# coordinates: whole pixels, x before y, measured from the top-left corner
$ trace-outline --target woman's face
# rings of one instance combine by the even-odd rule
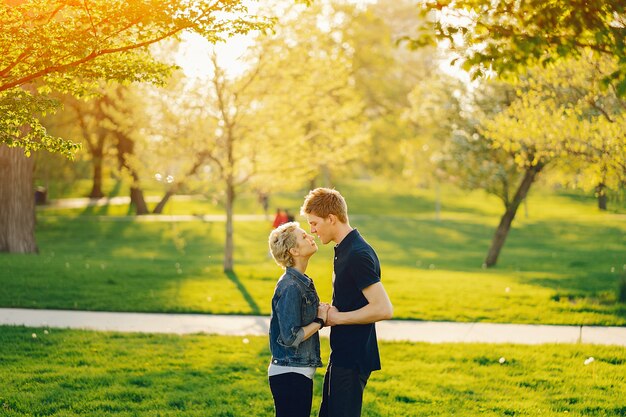
[[[314,236],[309,234],[301,228],[297,228],[292,232],[296,234],[297,240],[295,249],[297,250],[297,256],[303,257],[307,258],[313,255],[318,249]]]

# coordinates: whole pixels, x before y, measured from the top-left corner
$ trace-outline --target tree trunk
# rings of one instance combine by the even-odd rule
[[[104,194],[102,190],[102,172],[103,154],[102,149],[98,149],[99,152],[95,152],[92,156],[93,170],[93,180],[92,189],[88,198],[97,199],[104,197]]]
[[[601,210],[606,211],[607,209],[607,203],[606,186],[605,184],[601,182],[596,187],[596,193],[598,201],[598,208]]]
[[[494,235],[491,246],[485,259],[484,264],[487,268],[496,264],[501,250],[505,242],[519,206],[526,197],[530,188],[538,173],[542,170],[545,165],[539,163],[538,165],[528,168],[513,198],[502,217]]]
[[[138,187],[131,186],[130,190],[130,194],[131,204],[135,207],[137,215],[144,215],[149,213],[142,189]]]
[[[234,257],[233,252],[234,252],[233,229],[233,213],[235,194],[234,187],[231,180],[229,180],[227,185],[226,194],[226,237],[225,242],[224,265],[224,272],[232,272],[234,269]]]
[[[117,147],[119,170],[127,169],[133,180],[133,184],[130,189],[130,194],[131,204],[135,206],[137,216],[138,215],[144,215],[149,213],[142,189],[134,185],[139,183],[139,176],[135,170],[130,167],[127,161],[127,155],[132,155],[134,152],[134,142],[119,131],[116,135],[117,139]]]
[[[172,190],[168,190],[153,210],[154,215],[155,214],[161,214],[165,206],[171,197],[175,194]]]
[[[179,181],[175,183],[167,190],[165,194],[161,200],[154,209],[153,212],[155,214],[161,214],[166,204],[172,196],[176,195],[183,184],[183,181]],[[187,173],[184,178],[190,177],[190,176],[195,174],[201,166],[203,166],[205,160],[208,155],[204,153],[200,153],[198,157],[194,164]]]
[[[34,158],[25,156],[22,148],[10,148],[4,144],[0,144],[0,252],[19,253],[39,253],[35,238],[35,206],[33,186],[33,178]]]

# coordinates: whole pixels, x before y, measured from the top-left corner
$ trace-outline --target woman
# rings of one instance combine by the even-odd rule
[[[272,310],[269,333],[272,358],[268,369],[269,383],[273,398],[277,417],[309,417],[311,409],[313,386],[313,377],[317,367],[321,367],[319,331],[324,325],[329,307],[327,304],[321,304],[312,280],[305,273],[310,258],[318,249],[313,236],[309,235],[294,221],[282,225],[271,232],[269,238],[270,251],[274,259],[285,271],[277,282],[272,301]]]

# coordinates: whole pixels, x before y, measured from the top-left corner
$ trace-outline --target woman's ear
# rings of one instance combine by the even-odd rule
[[[299,255],[299,253],[298,249],[294,247],[289,249],[289,253],[293,256],[295,256]]]

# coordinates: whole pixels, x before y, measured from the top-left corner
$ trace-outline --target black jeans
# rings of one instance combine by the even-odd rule
[[[325,374],[322,399],[319,413],[319,417],[359,417],[361,414],[362,402],[364,389],[371,373],[361,374],[358,369],[354,369],[338,367],[330,363]]]
[[[313,389],[313,381],[305,376],[297,373],[286,373],[269,377],[269,384],[273,396],[276,414],[276,417],[310,417]]]

